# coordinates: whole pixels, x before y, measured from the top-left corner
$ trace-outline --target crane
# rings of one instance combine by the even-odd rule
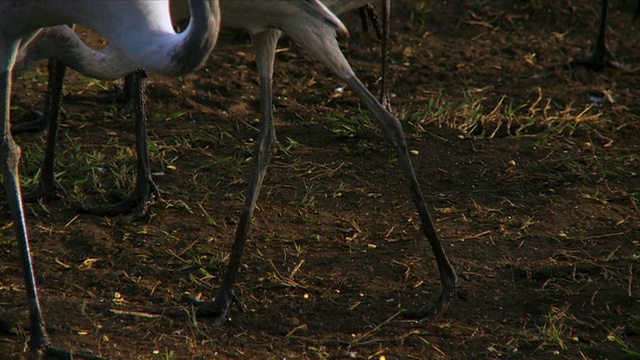
[[[409,156],[406,142],[400,122],[372,95],[358,78],[341,52],[333,30],[310,19],[300,19],[300,21],[276,24],[277,28],[270,27],[258,32],[252,31],[251,35],[256,53],[257,66],[260,78],[262,119],[260,133],[257,140],[254,168],[251,175],[246,201],[241,216],[228,267],[219,292],[214,302],[200,304],[198,311],[202,313],[210,313],[222,320],[221,316],[225,316],[229,306],[229,300],[234,300],[233,286],[237,273],[239,262],[257,197],[271,153],[270,149],[276,143],[275,132],[272,121],[272,91],[271,87],[275,53],[278,39],[284,33],[328,67],[353,90],[378,121],[385,135],[393,147],[398,158],[400,167],[409,185],[410,196],[418,210],[421,221],[421,230],[428,240],[434,253],[440,275],[442,291],[434,307],[405,312],[405,316],[423,319],[440,312],[446,305],[458,287],[458,279],[455,271],[445,253],[426,205]],[[338,14],[357,5],[355,1],[327,1],[327,5]],[[242,18],[228,18],[223,8],[224,24],[230,27],[249,28]],[[231,3],[235,6],[243,6],[241,1]],[[386,0],[386,6],[390,6],[390,1]]]
[[[394,148],[402,171],[409,184],[410,195],[418,211],[421,221],[421,230],[428,240],[434,253],[441,280],[442,291],[434,306],[403,312],[406,317],[418,319],[428,318],[442,311],[456,292],[459,284],[457,275],[442,246],[418,183],[409,155],[401,124],[368,90],[356,75],[342,53],[337,42],[334,29],[303,15],[289,21],[275,23],[268,16],[253,20],[247,14],[249,2],[240,0],[230,2],[222,2],[223,26],[249,30],[256,55],[257,66],[260,79],[260,105],[262,116],[260,131],[255,145],[254,164],[251,175],[229,262],[218,293],[214,301],[208,302],[191,301],[196,307],[196,314],[211,317],[218,323],[225,320],[232,304],[242,308],[241,300],[235,295],[234,287],[244,246],[260,189],[276,138],[275,131],[272,121],[272,76],[277,42],[284,33],[328,67],[353,90],[378,121],[385,135]],[[324,1],[335,14],[362,6],[366,1],[329,0]],[[256,20],[262,21],[262,28],[256,28]],[[390,0],[386,0],[386,6],[390,7]],[[145,136],[141,132],[137,136]]]
[[[3,177],[21,259],[29,312],[31,337],[30,341],[31,359],[58,358],[98,359],[94,356],[73,353],[54,347],[50,342],[38,296],[18,175],[20,149],[10,134],[10,101],[14,67],[19,50],[28,44],[45,27],[75,23],[84,24],[95,28],[110,40],[109,46],[103,51],[87,53],[90,57],[86,59],[86,70],[103,78],[116,79],[141,67],[169,76],[184,74],[202,65],[215,45],[220,23],[218,0],[190,0],[189,7],[192,21],[184,32],[178,34],[173,29],[167,1],[76,1],[72,2],[59,0],[44,1],[32,0],[0,2],[0,66],[0,92],[3,99],[1,113],[3,125],[0,138],[0,167]],[[70,34],[63,43],[77,39],[74,34]],[[104,56],[114,61],[102,61]]]

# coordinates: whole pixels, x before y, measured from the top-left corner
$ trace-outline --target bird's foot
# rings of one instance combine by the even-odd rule
[[[43,349],[37,349],[32,351],[32,355],[31,359],[46,360],[106,360],[102,357],[91,355],[78,353],[74,353],[69,351],[57,348],[50,345],[46,345]]]
[[[19,123],[11,124],[11,129],[12,135],[24,134],[26,133],[30,134],[34,134],[38,137],[44,136],[47,132],[49,127],[49,117],[45,115],[41,112],[37,110],[30,110],[31,114],[31,120],[27,120]]]
[[[30,359],[37,360],[104,360],[104,358],[98,356],[71,352],[69,351],[57,348],[51,345],[46,332],[42,332],[39,337],[39,339],[32,338],[31,343],[32,347],[31,352]],[[15,322],[11,320],[0,318],[0,332],[15,335],[21,335],[20,326]],[[31,336],[37,336],[33,332]]]
[[[241,312],[244,312],[244,307],[240,299],[235,294],[234,289],[231,288],[227,289],[221,289],[218,294],[215,301],[203,301],[190,297],[186,297],[186,299],[195,309],[195,313],[197,317],[212,319],[213,325],[218,325],[228,320],[230,309],[232,304],[235,304]]]
[[[0,333],[15,335],[17,335],[19,331],[19,327],[17,323],[11,320],[0,317]]]
[[[41,199],[45,201],[52,201],[60,198],[66,194],[66,190],[56,181],[51,184],[46,184],[43,182],[39,182],[36,188],[22,194],[22,201],[25,203],[32,203],[36,202]],[[3,204],[7,202],[7,199],[3,197],[0,200],[0,204]]]
[[[133,194],[129,196],[122,194],[113,194],[119,201],[113,204],[101,206],[96,206],[80,204],[77,207],[79,212],[101,216],[112,217],[123,215],[118,221],[120,223],[126,223],[140,219],[147,215],[150,202],[152,197],[160,198],[159,190],[152,180],[149,185],[149,191],[135,190]]]
[[[589,70],[597,72],[603,71],[604,69],[608,67],[624,71],[628,71],[631,67],[628,65],[618,61],[615,56],[607,46],[603,49],[596,49],[590,56],[586,57],[577,58],[569,62],[566,66],[567,68],[572,69],[578,67],[583,67]]]
[[[160,315],[173,317],[192,316],[209,319],[213,325],[218,325],[228,320],[231,305],[235,304],[241,312],[244,312],[244,307],[240,300],[235,294],[234,289],[221,289],[218,294],[217,298],[213,301],[203,301],[190,296],[186,294],[183,296],[183,300],[192,306],[192,312],[185,309],[165,308],[158,308],[151,310],[151,313]]]
[[[47,201],[52,201],[62,197],[67,192],[58,182],[54,180],[53,182],[47,182],[39,181],[37,187],[30,191],[23,194],[23,201],[26,203],[32,203],[37,201],[41,199]]]
[[[387,111],[391,113],[392,111],[392,109],[390,99],[391,97],[389,93],[388,92],[382,97],[381,102],[381,104]]]
[[[631,67],[614,59],[596,59],[590,56],[585,58],[577,58],[571,61],[567,66],[570,69],[578,67],[582,67],[588,70],[599,72],[603,71],[607,67],[619,70],[626,71],[630,70]]]
[[[464,295],[460,288],[459,284],[456,280],[455,282],[446,283],[443,287],[442,292],[435,305],[429,308],[423,307],[419,309],[411,310],[405,310],[400,314],[407,319],[416,320],[420,323],[432,320],[443,311],[445,310],[454,296],[460,297],[464,299]]]

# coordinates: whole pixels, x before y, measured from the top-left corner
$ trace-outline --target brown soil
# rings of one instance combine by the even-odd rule
[[[236,287],[247,309],[243,314],[234,308],[227,323],[214,327],[205,320],[140,316],[151,308],[187,306],[181,299],[184,293],[214,298],[228,257],[251,166],[251,150],[257,133],[258,85],[247,34],[225,32],[207,67],[181,79],[149,78],[152,165],[163,200],[152,203],[149,218],[123,225],[109,219],[75,213],[74,202],[105,203],[112,188],[131,192],[133,175],[133,122],[120,105],[64,103],[67,116],[59,137],[59,178],[68,193],[59,200],[27,205],[27,215],[41,297],[53,344],[116,359],[315,359],[338,358],[375,359],[505,358],[528,359],[616,359],[640,356],[640,209],[639,89],[640,37],[632,19],[635,3],[612,1],[608,34],[610,47],[631,70],[607,69],[601,73],[561,67],[574,56],[587,55],[596,37],[600,2],[564,0],[432,1],[401,1],[394,3],[391,45],[393,108],[403,122],[417,173],[447,251],[461,278],[461,295],[436,319],[422,323],[392,317],[400,310],[430,305],[440,292],[439,278],[430,248],[418,229],[418,219],[391,151],[352,91],[334,92],[342,83],[286,39],[281,42],[274,84],[279,145],[265,180]],[[0,261],[0,309],[14,319],[28,325],[24,288],[8,208],[3,204]],[[357,14],[344,14],[353,36],[343,42],[345,53],[364,83],[377,90],[379,42],[360,31]],[[17,83],[13,99],[15,118],[21,117],[29,107],[42,108],[46,75],[44,66],[29,73]],[[23,179],[33,179],[41,160],[42,139],[17,138],[23,149]],[[24,358],[28,331],[0,337],[0,358]],[[66,92],[73,94],[94,93],[100,84],[70,73]],[[339,132],[337,119],[364,119],[354,132]],[[594,103],[589,95],[608,93],[615,102]],[[88,166],[88,154],[98,157]]]

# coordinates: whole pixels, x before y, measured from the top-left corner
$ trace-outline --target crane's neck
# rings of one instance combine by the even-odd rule
[[[138,68],[135,64],[129,61],[111,46],[101,50],[95,50],[88,47],[69,26],[61,25],[42,29],[26,46],[21,48],[17,55],[13,73],[14,77],[34,66],[40,61],[50,57],[54,57],[62,61],[65,65],[86,76],[103,80],[109,80],[121,78],[125,75],[134,71]]]
[[[189,0],[190,16],[189,24],[183,32],[176,34],[172,23],[168,4],[162,7],[153,9],[160,18],[161,23],[155,30],[145,33],[140,33],[137,40],[131,33],[124,35],[120,51],[128,57],[130,61],[141,64],[147,70],[170,76],[177,76],[182,75],[202,66],[216,43],[220,25],[220,13],[218,0]],[[155,6],[150,2],[143,1],[144,6]]]

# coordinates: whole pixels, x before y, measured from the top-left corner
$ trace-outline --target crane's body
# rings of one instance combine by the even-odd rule
[[[40,1],[34,0],[0,2],[0,18],[4,19],[0,27],[2,33],[1,46],[8,49],[12,46],[24,47],[45,27],[74,23],[86,25],[96,30],[109,40],[108,53],[112,58],[119,57],[123,65],[109,74],[105,73],[99,77],[115,79],[140,67],[165,75],[172,76],[182,75],[202,65],[215,45],[220,23],[220,15],[217,1],[207,0],[194,1],[191,25],[184,32],[176,33],[172,24],[168,0],[161,1],[59,0]],[[69,46],[61,46],[58,51],[66,50],[71,55],[82,56],[87,49],[75,46],[81,43],[77,36],[65,32]],[[18,54],[7,50],[0,55],[0,61],[8,64],[12,61],[7,57]],[[103,58],[98,57],[94,58],[84,57],[87,67],[94,63],[97,67]]]

